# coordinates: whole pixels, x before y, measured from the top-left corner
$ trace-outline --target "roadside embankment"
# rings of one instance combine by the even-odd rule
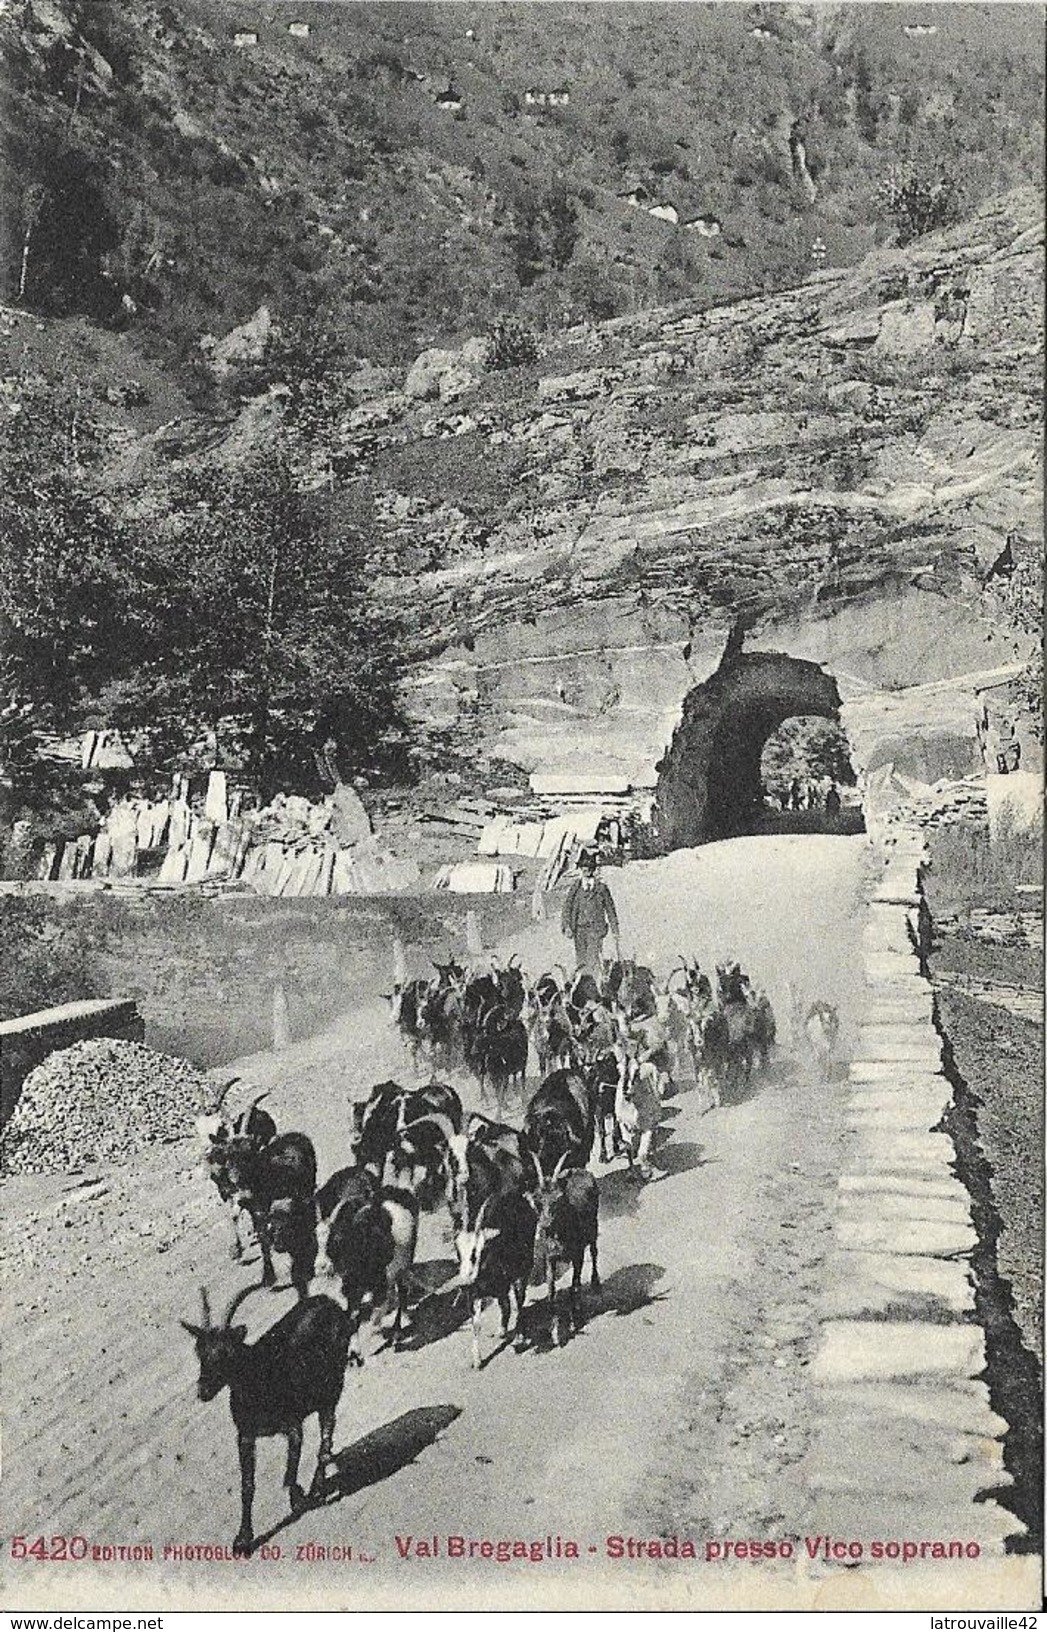
[[[929,922],[921,881],[927,853],[920,831],[895,825],[882,840],[883,872],[871,899],[864,937],[865,1011],[848,1071],[844,1168],[838,1181],[834,1248],[826,1268],[821,1341],[811,1369],[821,1391],[820,1422],[805,1469],[813,1495],[814,1525],[844,1535],[960,1538],[982,1557],[1038,1550],[1041,1524],[1036,1490],[1035,1403],[1035,1363],[1030,1367],[996,1261],[994,1215],[982,1158],[970,1136],[968,1111],[925,967]]]

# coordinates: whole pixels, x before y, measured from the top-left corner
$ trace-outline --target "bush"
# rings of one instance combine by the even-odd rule
[[[499,370],[532,364],[538,361],[538,344],[536,336],[515,318],[501,318],[488,338],[486,362],[488,368]]]
[[[96,945],[82,926],[55,913],[53,905],[39,898],[0,897],[0,919],[5,956],[0,965],[0,1020],[5,1020],[55,1005],[100,996],[98,976],[94,963]]]
[[[924,171],[912,169],[892,171],[881,187],[880,194],[887,216],[896,229],[898,246],[903,247],[920,236],[956,224],[962,217],[962,206],[959,188],[951,176],[941,169]]]

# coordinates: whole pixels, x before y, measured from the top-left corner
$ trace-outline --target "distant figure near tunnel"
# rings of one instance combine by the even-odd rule
[[[682,717],[658,769],[659,775],[652,823],[657,847],[662,852],[755,831],[767,812],[760,760],[767,742],[783,723],[795,716],[816,716],[838,723],[841,699],[834,678],[817,664],[777,652],[743,652],[738,637],[729,639],[718,669],[685,697]],[[808,780],[801,772],[783,786],[779,795],[783,809],[821,809],[820,789],[804,800]]]

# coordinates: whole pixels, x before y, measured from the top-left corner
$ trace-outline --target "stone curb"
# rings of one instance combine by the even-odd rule
[[[897,1253],[842,1249],[835,1252],[828,1262],[828,1289],[822,1302],[826,1315],[832,1320],[932,1320],[937,1323],[972,1319],[975,1310],[973,1287],[968,1264],[959,1259],[941,1259]]]
[[[921,965],[922,868],[928,857],[919,829],[892,828],[892,842],[872,897],[862,938],[865,996],[858,1037],[842,1090],[846,1158],[838,1182],[833,1244],[825,1267],[820,1340],[809,1369],[822,1406],[804,1465],[814,1520],[840,1536],[962,1536],[997,1557],[1026,1526],[991,1496],[1010,1485],[1001,1443],[1009,1425],[992,1409],[987,1385],[985,1335],[977,1320],[971,1257],[978,1245],[969,1193],[955,1172],[955,1145],[940,1126],[953,1098],[935,1018],[934,993]]]

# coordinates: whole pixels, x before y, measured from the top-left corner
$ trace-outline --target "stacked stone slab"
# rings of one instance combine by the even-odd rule
[[[166,836],[167,847],[154,882],[165,887],[238,881],[261,894],[296,897],[352,893],[387,893],[417,886],[421,874],[416,862],[380,850],[359,795],[342,784],[320,805],[299,796],[280,796],[262,811],[231,812],[224,772],[212,772],[203,815],[192,810],[185,799],[184,777],[176,776],[172,798],[161,802],[122,800],[94,841],[88,836],[46,848],[37,873],[41,880],[69,883],[83,879],[136,879],[139,851],[157,849]]]
[[[999,1555],[1026,1527],[992,1497],[1013,1482],[1003,1463],[1002,1437],[1009,1426],[992,1410],[987,1383],[985,1334],[977,1318],[972,1258],[978,1247],[968,1191],[956,1174],[954,1144],[940,1124],[953,1096],[943,1065],[931,985],[924,972],[921,951],[926,914],[920,874],[927,853],[919,829],[892,827],[863,938],[866,985],[863,1017],[845,1091],[845,1165],[838,1182],[836,1223],[823,1296],[820,1344],[811,1366],[820,1404],[806,1470],[812,1503],[811,1530],[859,1540],[933,1538],[976,1543],[982,1556]]]

